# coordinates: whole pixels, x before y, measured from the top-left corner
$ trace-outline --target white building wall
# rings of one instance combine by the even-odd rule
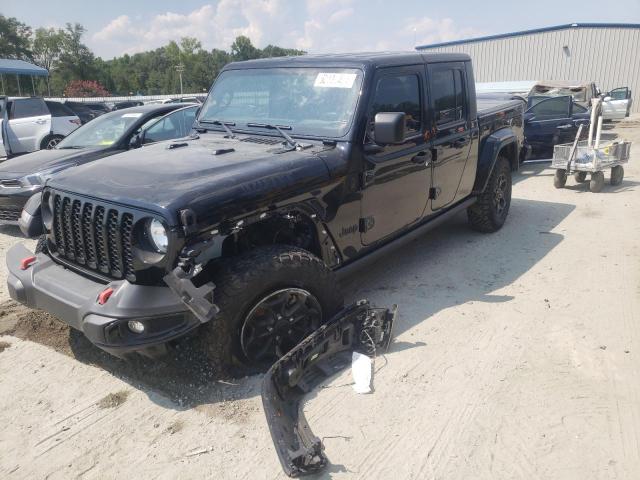
[[[476,82],[530,80],[574,80],[595,81],[601,90],[607,91],[617,87],[627,86],[631,88],[633,98],[632,111],[640,113],[640,28],[626,27],[574,27],[566,29],[484,40],[480,39],[453,45],[420,48],[421,51],[436,52],[460,52],[469,54],[473,60]]]

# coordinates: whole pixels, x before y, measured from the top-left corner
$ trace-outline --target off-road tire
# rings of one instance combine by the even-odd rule
[[[575,172],[574,177],[575,181],[578,183],[585,183],[587,180],[587,172],[579,171],[580,172]]]
[[[250,371],[266,370],[270,365],[252,365],[242,353],[240,335],[245,318],[255,305],[268,294],[284,288],[298,288],[306,290],[318,300],[322,310],[322,322],[327,321],[344,306],[343,295],[338,287],[336,278],[323,261],[309,252],[299,248],[285,245],[275,245],[259,248],[241,255],[223,260],[213,268],[211,280],[216,286],[214,293],[214,303],[219,307],[220,311],[216,318],[201,327],[196,341],[206,353],[212,368],[217,368],[233,374],[241,374]]]
[[[558,169],[555,171],[554,180],[554,187],[558,189],[563,188],[566,184],[567,179],[567,175],[566,170],[562,169]]]
[[[40,149],[51,149],[57,145],[63,138],[64,140],[64,136],[60,135],[48,135],[48,136],[44,138],[41,142],[40,147]]]
[[[611,168],[610,184],[614,186],[620,185],[622,183],[624,176],[624,169],[621,165],[617,165]]]
[[[512,186],[511,171],[509,162],[505,157],[499,156],[484,191],[479,196],[475,204],[467,209],[467,215],[470,226],[475,230],[484,233],[491,233],[500,229],[505,222],[510,206]],[[502,195],[504,202],[502,209],[499,209],[496,203],[497,190],[504,179],[505,184]]]
[[[599,193],[603,189],[605,180],[604,177],[604,173],[600,171],[592,173],[589,186],[589,190],[593,193]]]
[[[36,254],[41,253],[46,253],[47,249],[47,246],[46,235],[41,235],[38,239],[36,244],[35,251]]]

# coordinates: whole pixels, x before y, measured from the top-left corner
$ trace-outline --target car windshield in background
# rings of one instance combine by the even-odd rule
[[[255,123],[290,127],[290,135],[306,135],[326,137],[342,137],[347,133],[350,127],[359,96],[362,81],[362,72],[357,69],[327,68],[268,68],[262,69],[228,70],[222,73],[216,82],[201,111],[198,120],[203,123],[216,121],[233,122],[237,129],[244,129],[248,123]]]
[[[76,130],[58,144],[56,148],[63,149],[72,149],[86,148],[107,147],[117,142],[128,128],[142,116],[142,113],[138,112],[117,111],[102,115],[84,126]]]

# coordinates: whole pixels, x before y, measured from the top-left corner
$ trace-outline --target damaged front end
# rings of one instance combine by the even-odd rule
[[[313,434],[306,420],[301,403],[304,395],[312,390],[326,377],[334,374],[349,362],[340,362],[341,354],[354,351],[371,356],[387,349],[391,340],[392,330],[397,308],[374,308],[365,299],[345,308],[276,362],[265,375],[262,392],[262,400],[270,432],[283,469],[288,476],[293,477],[315,473],[323,469],[328,462],[321,440]]]

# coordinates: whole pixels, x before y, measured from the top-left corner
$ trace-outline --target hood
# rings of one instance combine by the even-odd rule
[[[328,169],[317,153],[326,148],[321,143],[308,149],[283,153],[280,145],[267,145],[226,138],[219,134],[207,133],[196,139],[177,140],[155,144],[75,168],[58,175],[47,184],[51,187],[135,207],[158,211],[175,224],[179,209],[189,208],[193,210],[199,223],[216,221],[240,210],[254,210],[264,203],[269,204],[278,200],[311,191],[329,179]]]
[[[0,164],[0,178],[17,178],[28,174],[32,174],[55,167],[61,167],[67,164],[71,166],[79,159],[97,151],[94,149],[85,149],[81,150],[67,149],[53,149],[49,150],[41,150],[9,159]]]

